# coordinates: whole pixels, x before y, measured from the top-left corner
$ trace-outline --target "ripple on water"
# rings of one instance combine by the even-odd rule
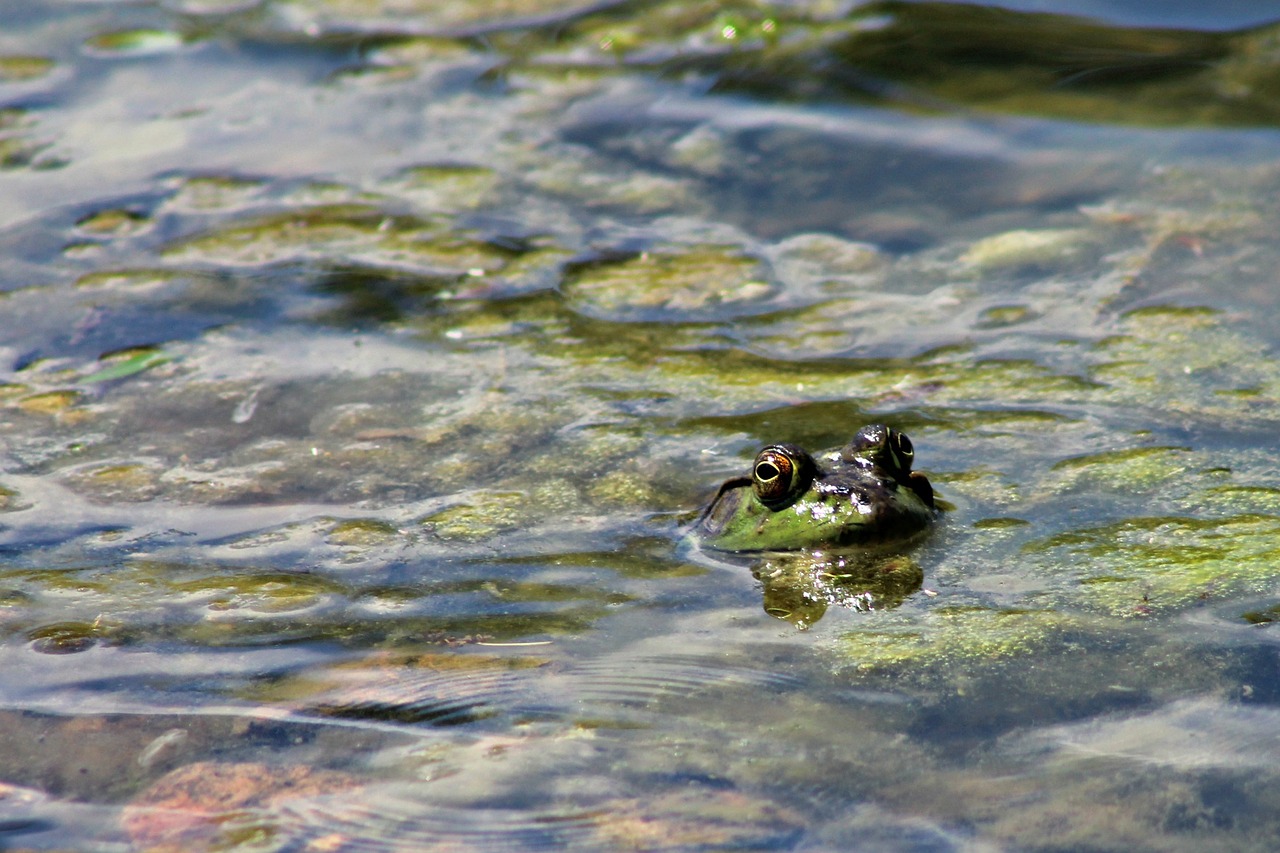
[[[792,688],[801,681],[796,676],[692,656],[638,656],[615,657],[578,664],[563,664],[532,658],[501,659],[471,656],[471,666],[454,664],[447,669],[383,668],[339,673],[342,685],[307,702],[303,711],[347,719],[454,726],[503,716],[510,722],[563,719],[585,727],[640,724],[662,714],[662,703],[703,695],[712,690],[742,687]]]
[[[750,849],[780,849],[800,836],[804,826],[798,814],[772,802],[739,792],[696,789],[665,793],[646,798],[624,797],[605,800],[589,808],[452,808],[433,803],[427,792],[389,792],[383,789],[367,789],[362,796],[335,801],[292,801],[285,806],[282,821],[292,832],[311,837],[313,848],[325,841],[352,851],[453,850],[515,851],[551,850]]]

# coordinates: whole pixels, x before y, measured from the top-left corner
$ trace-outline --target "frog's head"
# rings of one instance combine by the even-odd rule
[[[768,445],[755,456],[749,475],[726,480],[697,523],[696,532],[709,547],[731,551],[776,551],[878,543],[910,537],[933,521],[933,495],[926,478],[911,471],[914,455],[911,443],[904,434],[876,424],[860,430],[840,454],[826,454],[817,459],[799,447],[786,443]]]

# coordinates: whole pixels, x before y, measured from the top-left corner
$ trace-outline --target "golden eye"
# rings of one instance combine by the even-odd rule
[[[807,487],[812,475],[813,464],[807,453],[800,449],[789,445],[772,445],[762,450],[756,457],[752,471],[753,487],[758,498],[770,508],[782,508]]]

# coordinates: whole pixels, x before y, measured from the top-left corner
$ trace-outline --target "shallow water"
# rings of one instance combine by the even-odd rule
[[[1013,4],[1014,10],[918,4],[348,0],[0,1],[0,673],[0,843],[14,849],[523,850],[1130,850],[1271,849],[1277,830],[1280,472],[1272,451],[1280,410],[1275,231],[1280,185],[1277,83],[1271,53],[1280,6],[1234,4],[1203,20],[1197,4]],[[895,581],[874,583],[855,557],[718,555],[686,541],[683,530],[715,488],[773,440],[829,449],[872,420],[905,429],[949,511],[926,539],[885,559]]]

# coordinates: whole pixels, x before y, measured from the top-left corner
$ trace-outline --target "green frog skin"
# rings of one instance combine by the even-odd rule
[[[937,517],[932,487],[925,475],[911,471],[915,455],[910,439],[899,431],[880,424],[862,427],[842,449],[815,457],[793,444],[773,444],[762,449],[754,460],[750,476],[726,480],[696,524],[695,532],[706,546],[725,551],[778,551],[880,544],[908,539],[925,530]]]

